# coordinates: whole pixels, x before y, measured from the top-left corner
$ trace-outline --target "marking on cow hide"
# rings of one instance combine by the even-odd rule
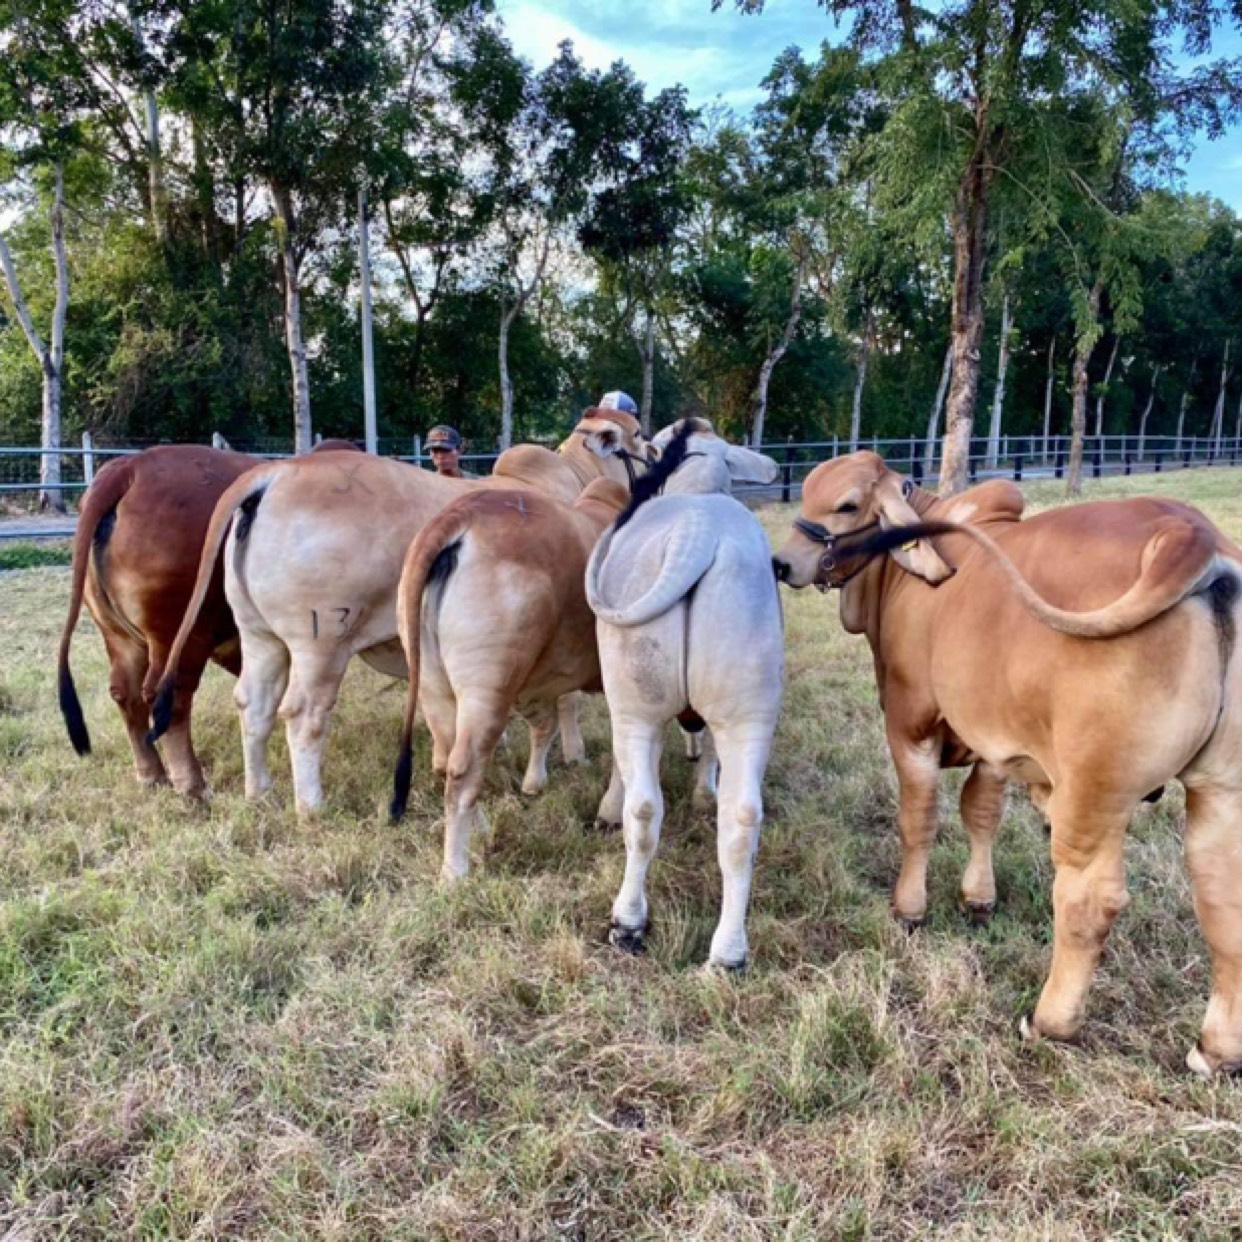
[[[349,492],[355,484],[369,494],[375,494],[357,475],[366,463],[360,463],[351,467],[339,467],[343,485],[334,487],[333,492],[340,494]]]
[[[657,640],[647,637],[635,639],[630,651],[630,663],[633,680],[641,698],[646,702],[656,704],[664,702],[667,696],[663,667],[664,661],[661,645]]]
[[[524,503],[524,498],[520,494],[515,501],[505,502],[507,506],[515,509],[523,519],[528,515]]]
[[[319,636],[319,632],[318,615],[316,610],[311,609],[313,638],[317,640]]]

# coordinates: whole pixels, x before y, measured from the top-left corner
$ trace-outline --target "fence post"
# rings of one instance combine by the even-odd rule
[[[1058,479],[1063,478],[1065,463],[1065,453],[1063,437],[1057,436],[1054,459],[1054,477]]]
[[[94,482],[95,468],[94,449],[92,433],[88,430],[83,432],[82,439],[84,481],[88,487]]]
[[[1123,451],[1123,473],[1127,476],[1132,474],[1130,449],[1126,448]]]
[[[793,449],[787,444],[784,450],[784,462],[782,468],[782,490],[781,495],[782,503],[789,503],[791,499],[792,471],[792,459]],[[792,437],[787,438],[792,442]]]
[[[839,455],[839,438],[835,433],[832,438],[832,457],[834,458]]]
[[[911,476],[916,485],[922,486],[924,478],[924,463],[921,455],[916,455],[912,462]]]
[[[423,456],[421,434],[415,434],[413,438],[413,450],[414,464],[421,469]]]
[[[1162,473],[1163,450],[1157,449],[1154,455],[1154,473]]]
[[[1099,440],[1096,441],[1093,465],[1093,477],[1099,479],[1102,474],[1102,446]]]
[[[1018,482],[1022,481],[1023,461],[1023,456],[1021,452],[1015,452],[1013,455],[1014,471],[1014,481]]]
[[[230,447],[224,436],[217,431],[212,433],[212,447],[219,450],[227,451]]]

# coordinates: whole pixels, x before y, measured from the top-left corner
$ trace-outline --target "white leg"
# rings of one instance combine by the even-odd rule
[[[614,754],[609,783],[597,810],[595,824],[596,830],[607,831],[622,827],[625,789],[619,766]]]
[[[623,883],[612,909],[611,943],[633,953],[641,950],[648,924],[648,912],[645,884],[647,871],[658,846],[663,816],[663,800],[659,782],[659,765],[662,746],[663,725],[630,719],[622,725],[613,720],[614,751],[625,786],[623,820],[626,849],[626,865]]]
[[[243,631],[241,637],[243,663],[240,677],[234,690],[234,700],[239,712],[243,744],[246,798],[260,798],[273,784],[267,764],[267,745],[275,724],[278,706],[288,684],[290,659],[288,649],[275,636]]]
[[[529,795],[537,794],[546,786],[548,778],[547,759],[557,731],[557,716],[550,710],[545,714],[527,719],[530,738],[530,749],[528,763],[522,785],[522,793]]]
[[[698,756],[696,764],[695,783],[692,795],[692,805],[696,810],[709,811],[717,804],[717,779],[719,768],[716,746],[710,729],[705,729],[696,735],[686,735],[698,739]]]
[[[582,695],[578,692],[572,692],[560,697],[557,706],[562,755],[565,764],[576,764],[585,762],[586,758],[585,744],[581,731],[579,718]]]
[[[763,817],[761,787],[771,745],[772,729],[770,724],[763,722],[736,727],[719,739],[721,759],[721,780],[718,813],[718,859],[722,877],[722,903],[720,920],[712,939],[710,957],[712,964],[731,969],[740,969],[747,963],[748,947],[745,924],[753,873],[753,865]]]

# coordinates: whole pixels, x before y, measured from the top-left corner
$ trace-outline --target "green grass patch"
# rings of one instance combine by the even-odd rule
[[[29,543],[0,541],[0,571],[19,570],[50,566],[62,566],[71,564],[72,558],[71,546],[68,541],[33,542]]]
[[[1132,904],[1119,920],[1093,990],[1088,1025],[1076,1047],[1022,1047],[1013,1024],[1038,993],[1049,960],[1051,869],[1043,826],[1023,795],[1012,792],[996,855],[1000,908],[989,928],[968,927],[954,904],[967,847],[955,810],[960,777],[945,779],[927,927],[911,936],[894,926],[887,905],[898,862],[895,788],[865,640],[842,633],[832,598],[787,593],[788,691],[765,793],[768,810],[751,908],[752,968],[736,980],[701,970],[720,901],[713,824],[690,809],[691,772],[671,731],[663,768],[669,815],[650,881],[652,936],[646,957],[626,958],[607,946],[608,913],[623,871],[623,842],[588,828],[608,772],[606,710],[597,699],[585,714],[590,763],[555,770],[543,796],[518,794],[527,743],[519,726],[487,778],[488,834],[474,843],[474,875],[451,891],[439,887],[439,804],[425,739],[419,739],[412,813],[394,828],[385,811],[404,695],[361,664],[348,673],[326,758],[326,813],[310,824],[295,819],[284,744],[274,740],[274,795],[245,803],[231,679],[211,668],[198,699],[195,731],[216,795],[206,808],[136,785],[98,634],[83,619],[72,662],[96,750],[85,760],[73,755],[55,704],[55,655],[70,582],[62,562],[6,577],[0,607],[0,1236],[81,1238],[222,1236],[445,1239],[1210,1238],[1233,1236],[1242,1217],[1242,1096],[1233,1084],[1200,1085],[1181,1066],[1207,1001],[1208,966],[1183,873],[1178,792],[1138,814],[1127,849]],[[1235,540],[1242,535],[1242,474],[1212,470],[1088,484],[1089,496],[1153,491],[1198,502]],[[1059,489],[1045,483],[1029,489],[1033,506],[1060,503]],[[793,512],[776,507],[761,516],[779,540]]]

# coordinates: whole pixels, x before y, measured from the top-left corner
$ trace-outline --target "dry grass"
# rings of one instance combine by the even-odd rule
[[[68,586],[65,568],[33,568],[0,576],[0,1237],[177,1237],[811,1239],[834,1237],[1227,1237],[1242,1223],[1242,1100],[1232,1085],[1200,1085],[1181,1068],[1207,999],[1207,966],[1180,861],[1178,796],[1139,814],[1128,849],[1133,903],[1120,920],[1094,990],[1089,1025],[1078,1047],[1021,1047],[1012,1022],[1036,995],[1048,957],[1050,871],[1043,828],[1023,798],[1014,795],[997,850],[1001,909],[989,929],[966,927],[953,901],[966,850],[946,780],[947,827],[933,859],[930,925],[908,938],[888,918],[888,889],[896,870],[895,795],[864,641],[841,634],[832,603],[812,593],[786,597],[790,672],[751,916],[752,969],[737,981],[701,972],[719,901],[712,826],[689,813],[689,770],[670,744],[668,831],[653,873],[654,932],[648,957],[631,961],[606,947],[607,912],[621,875],[622,842],[585,831],[605,776],[603,704],[588,714],[589,770],[556,772],[548,793],[528,802],[518,794],[524,741],[496,765],[489,783],[490,840],[479,843],[477,874],[452,892],[435,887],[440,840],[424,742],[414,812],[396,829],[383,816],[402,698],[361,665],[350,673],[327,763],[328,814],[311,826],[293,818],[285,768],[272,804],[245,804],[229,679],[213,671],[199,700],[198,734],[218,795],[207,810],[137,788],[105,683],[102,644],[85,622],[74,660],[97,753],[75,760],[54,707],[53,657]],[[1235,538],[1242,535],[1241,475],[1218,472],[1105,484],[1092,494],[1158,489],[1198,500]],[[774,533],[789,513],[768,511]]]

